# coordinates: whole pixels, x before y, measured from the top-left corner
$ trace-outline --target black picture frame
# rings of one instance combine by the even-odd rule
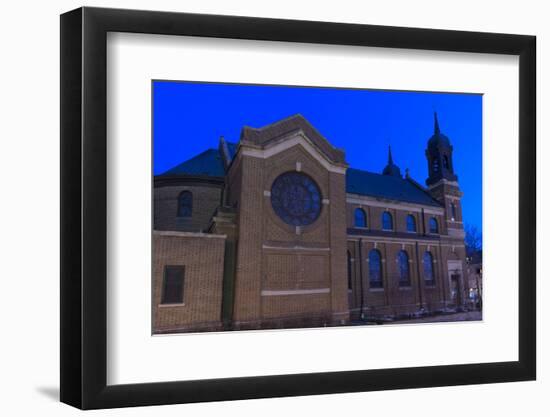
[[[89,409],[305,395],[534,380],[536,376],[536,158],[535,131],[536,117],[536,38],[531,36],[272,19],[95,8],[85,7],[63,14],[61,18],[61,356],[61,401],[82,409]],[[515,55],[519,56],[519,307],[519,361],[506,362],[248,377],[108,386],[106,382],[107,346],[106,339],[107,317],[106,307],[107,181],[106,42],[108,32],[121,32],[312,43]]]

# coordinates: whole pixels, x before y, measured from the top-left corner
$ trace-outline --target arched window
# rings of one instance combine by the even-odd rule
[[[366,214],[364,210],[360,208],[356,208],[354,213],[355,217],[355,227],[367,228]]]
[[[439,161],[437,158],[433,160],[432,165],[433,172],[435,173],[439,172]]]
[[[438,234],[439,232],[438,223],[436,219],[437,218],[432,217],[429,221],[429,229],[430,233],[434,234]]]
[[[456,205],[454,203],[450,203],[451,212],[451,216],[452,220],[456,220],[457,216],[456,215]]]
[[[433,257],[431,253],[427,251],[424,253],[423,260],[424,278],[426,286],[427,285],[431,285],[431,286],[435,285],[435,278],[433,264]]]
[[[398,252],[397,258],[399,269],[399,286],[411,286],[410,280],[409,259],[407,252],[403,250]]]
[[[410,232],[416,232],[416,221],[414,216],[410,214],[407,217],[407,231]]]
[[[193,199],[191,191],[184,191],[179,194],[178,200],[178,204],[177,217],[192,217],[192,211]]]
[[[449,169],[450,168],[449,165],[449,160],[447,155],[444,155],[443,158],[443,164],[445,169]]]
[[[388,211],[384,211],[382,215],[382,229],[385,230],[393,230],[393,221],[392,216]]]
[[[381,256],[380,252],[376,249],[372,249],[369,253],[369,278],[370,288],[383,288],[382,269]]]

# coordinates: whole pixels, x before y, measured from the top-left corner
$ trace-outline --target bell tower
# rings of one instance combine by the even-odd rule
[[[463,231],[461,201],[462,193],[459,187],[458,178],[454,171],[453,160],[452,156],[453,148],[448,137],[441,133],[437,116],[434,112],[434,133],[428,141],[428,145],[425,153],[427,159],[429,176],[426,181],[430,194],[445,207],[445,212],[444,224],[442,228],[442,233],[463,237]]]
[[[443,179],[456,182],[458,179],[454,172],[453,161],[452,157],[453,149],[448,137],[441,133],[437,116],[437,113],[434,112],[434,132],[428,143],[428,147],[426,151],[426,155],[428,163],[428,169],[429,175],[426,184],[430,187]]]
[[[440,237],[442,245],[442,256],[443,270],[446,277],[445,284],[447,296],[447,304],[451,307],[461,309],[464,305],[467,296],[466,292],[467,288],[466,278],[464,273],[465,267],[464,261],[465,257],[464,236],[465,238],[462,214],[461,201],[463,194],[459,187],[458,178],[454,171],[453,158],[453,148],[448,137],[441,133],[437,113],[434,113],[434,132],[428,141],[426,152],[428,167],[428,177],[426,181],[429,192],[435,200],[439,201],[444,208],[444,213],[440,221]]]

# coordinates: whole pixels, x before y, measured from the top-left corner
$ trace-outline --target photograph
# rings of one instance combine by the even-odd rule
[[[482,252],[482,94],[279,85],[239,84],[174,80],[151,81],[153,170],[152,233],[152,335],[182,333],[475,321],[482,320],[483,299]]]
[[[395,5],[326,9],[293,3],[289,14],[225,4],[161,10],[149,6],[126,8],[63,6],[57,33],[43,29],[53,21],[41,12],[34,21],[44,37],[29,31],[27,48],[15,43],[24,64],[33,71],[47,47],[32,48],[49,34],[57,49],[51,69],[30,86],[38,91],[38,119],[31,124],[20,82],[14,84],[13,108],[24,109],[9,142],[22,145],[7,161],[11,172],[41,178],[54,167],[58,194],[42,183],[32,192],[15,180],[12,201],[38,201],[37,194],[48,195],[59,229],[36,233],[36,204],[15,204],[25,219],[4,215],[15,232],[13,278],[28,261],[29,237],[49,241],[37,264],[51,263],[60,285],[52,285],[39,274],[32,304],[49,303],[51,308],[20,309],[20,297],[8,297],[8,312],[23,311],[23,319],[8,321],[18,349],[51,339],[50,350],[36,358],[33,375],[25,375],[16,365],[8,374],[35,387],[35,392],[12,396],[14,411],[34,401],[41,410],[52,399],[68,412],[132,407],[132,412],[180,414],[183,409],[235,415],[295,414],[297,410],[330,415],[356,409],[393,414],[465,414],[457,398],[486,414],[530,409],[535,415],[548,388],[540,384],[539,342],[547,336],[536,319],[547,304],[537,302],[537,270],[541,263],[537,215],[541,184],[537,149],[540,37],[550,30],[541,15],[519,6],[494,16],[494,6],[471,14],[466,7],[441,17],[436,5],[410,8],[399,17]],[[49,124],[59,133],[59,145],[46,142],[42,131]],[[39,227],[56,226],[56,222],[40,221]],[[59,237],[58,255],[51,239]],[[519,391],[527,401],[513,401]],[[29,169],[21,169],[21,155]]]

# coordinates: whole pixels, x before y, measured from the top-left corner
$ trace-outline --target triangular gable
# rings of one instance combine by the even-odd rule
[[[288,118],[261,128],[254,128],[246,126],[242,130],[240,139],[241,143],[248,143],[263,148],[268,147],[270,143],[282,138],[301,131],[318,150],[331,162],[337,164],[345,164],[345,155],[343,151],[332,146],[332,144],[325,138],[299,113]]]

